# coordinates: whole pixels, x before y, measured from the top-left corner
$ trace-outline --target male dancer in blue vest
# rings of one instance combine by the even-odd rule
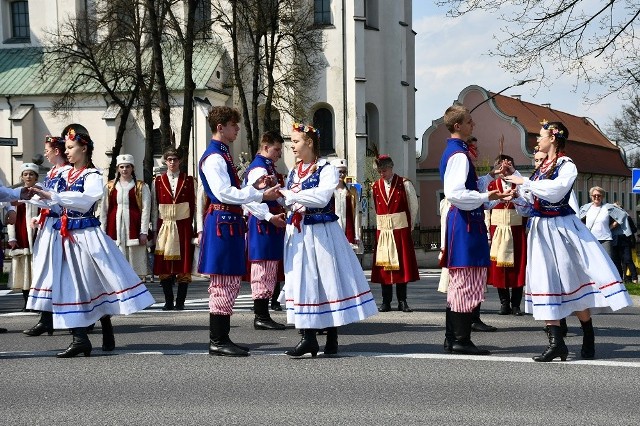
[[[474,309],[483,301],[488,268],[490,261],[487,229],[484,220],[484,203],[490,200],[509,198],[511,192],[501,193],[497,190],[486,192],[486,188],[498,173],[502,173],[504,165],[479,179],[469,154],[469,150],[466,142],[473,132],[474,123],[468,110],[464,106],[456,104],[447,109],[444,116],[444,122],[451,134],[440,162],[440,175],[443,182],[445,196],[452,205],[448,212],[443,262],[443,266],[449,268],[449,285],[447,293],[447,299],[445,343],[450,343],[451,351],[462,354],[483,355],[489,354],[488,350],[477,348],[470,339]]]
[[[246,204],[245,208],[248,212],[247,245],[248,258],[250,265],[252,297],[254,302],[254,328],[258,330],[284,330],[286,325],[274,322],[269,313],[269,301],[273,294],[277,279],[279,264],[283,261],[284,243],[284,230],[286,223],[283,207],[277,200]],[[279,132],[273,131],[268,131],[263,134],[260,144],[260,150],[245,172],[244,186],[253,185],[255,181],[263,176],[270,176],[276,179],[281,178],[276,170],[275,163],[281,158],[283,139]],[[283,182],[279,181],[280,186]]]
[[[240,288],[241,277],[246,274],[245,249],[245,235],[246,227],[241,205],[247,203],[274,200],[280,197],[279,187],[270,176],[264,176],[256,180],[254,184],[242,188],[228,145],[235,140],[239,131],[240,113],[233,108],[222,106],[212,107],[208,119],[212,134],[212,140],[199,161],[199,174],[204,189],[211,202],[204,219],[203,230],[200,243],[200,254],[198,272],[210,276],[209,297],[210,321],[210,339],[209,354],[221,356],[249,356],[248,348],[235,345],[229,337],[230,323],[234,303]]]

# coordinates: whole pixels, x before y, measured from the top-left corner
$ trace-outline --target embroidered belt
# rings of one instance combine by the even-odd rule
[[[207,210],[207,213],[210,213],[214,211],[224,211],[228,212],[242,215],[243,213],[241,206],[235,205],[213,203],[211,204],[210,204]]]

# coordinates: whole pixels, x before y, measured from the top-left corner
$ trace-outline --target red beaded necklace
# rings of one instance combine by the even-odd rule
[[[80,176],[82,173],[87,167],[88,166],[85,166],[80,169],[76,170],[72,167],[69,171],[68,178],[68,186],[72,185]]]
[[[307,176],[317,161],[317,159],[316,159],[305,169],[307,170],[303,170],[303,161],[300,161],[297,172],[298,177],[301,179]]]

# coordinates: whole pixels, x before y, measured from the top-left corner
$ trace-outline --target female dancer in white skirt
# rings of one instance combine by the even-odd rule
[[[319,349],[316,334],[316,329],[327,329],[327,339],[324,354],[336,354],[338,350],[338,336],[337,327],[364,319],[377,313],[377,308],[367,280],[355,254],[338,223],[334,210],[333,194],[338,182],[338,170],[323,159],[319,159],[319,134],[313,127],[295,123],[291,134],[292,150],[299,162],[289,174],[286,190],[281,191],[290,210],[285,235],[284,262],[287,321],[303,331],[303,338],[294,349],[284,352],[288,355],[298,357],[309,353],[315,358]]]
[[[560,122],[549,123],[544,120],[538,139],[539,151],[547,153],[547,158],[530,179],[514,175],[508,176],[504,179],[520,186],[518,191],[524,191],[524,196],[532,205],[528,244],[525,298],[525,311],[532,314],[536,320],[545,320],[550,344],[541,355],[533,357],[534,361],[548,362],[558,357],[563,361],[567,358],[568,352],[560,326],[560,320],[574,313],[580,321],[583,331],[582,358],[591,359],[595,356],[594,335],[591,314],[604,308],[616,311],[632,304],[615,266],[598,241],[577,217],[578,206],[572,188],[577,175],[576,165],[563,153],[569,134],[567,128]]]
[[[28,308],[53,312],[53,328],[72,328],[73,341],[65,351],[56,355],[60,358],[70,358],[82,353],[86,356],[90,355],[92,347],[87,335],[87,327],[103,317],[120,314],[130,314],[141,310],[154,303],[154,299],[113,241],[100,228],[99,220],[95,217],[94,208],[103,195],[103,182],[101,174],[92,164],[93,142],[87,134],[76,134],[71,128],[66,137],[66,155],[73,167],[62,172],[54,188],[36,191],[45,207],[60,209],[60,217],[53,226],[54,232],[50,247],[37,251],[34,257],[34,283],[30,293]],[[112,342],[108,342],[107,350],[113,349]]]
[[[52,165],[42,184],[43,188],[50,190],[56,187],[61,174],[71,167],[66,159],[65,150],[65,138],[48,135],[45,137],[44,150],[44,156]],[[47,251],[51,249],[55,231],[53,229],[53,224],[59,220],[59,208],[52,209],[44,208],[40,210],[39,221],[31,225],[38,228],[38,231],[33,246],[33,259],[38,258],[37,254],[38,250],[43,251]],[[23,331],[23,333],[29,336],[39,336],[45,332],[49,335],[53,335],[53,319],[51,311],[42,310],[39,321],[35,326]]]

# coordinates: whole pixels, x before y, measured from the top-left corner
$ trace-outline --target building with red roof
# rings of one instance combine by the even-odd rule
[[[619,202],[634,218],[637,203],[632,192],[631,170],[626,166],[624,151],[609,140],[591,119],[556,110],[549,105],[540,105],[524,101],[518,96],[511,97],[492,93],[479,86],[471,85],[462,90],[457,101],[473,111],[472,116],[475,123],[474,136],[478,139],[479,157],[476,166],[480,172],[486,173],[496,157],[502,152],[513,157],[516,169],[524,176],[529,176],[533,171],[533,152],[543,119],[563,122],[568,129],[570,137],[566,145],[566,153],[575,163],[580,173],[573,187],[580,205],[589,202],[589,188],[599,186],[606,190],[607,202]],[[443,187],[439,174],[439,162],[449,134],[441,116],[422,135],[422,150],[417,162],[417,174],[420,202],[420,222],[422,226],[439,226],[439,202],[443,196]]]

